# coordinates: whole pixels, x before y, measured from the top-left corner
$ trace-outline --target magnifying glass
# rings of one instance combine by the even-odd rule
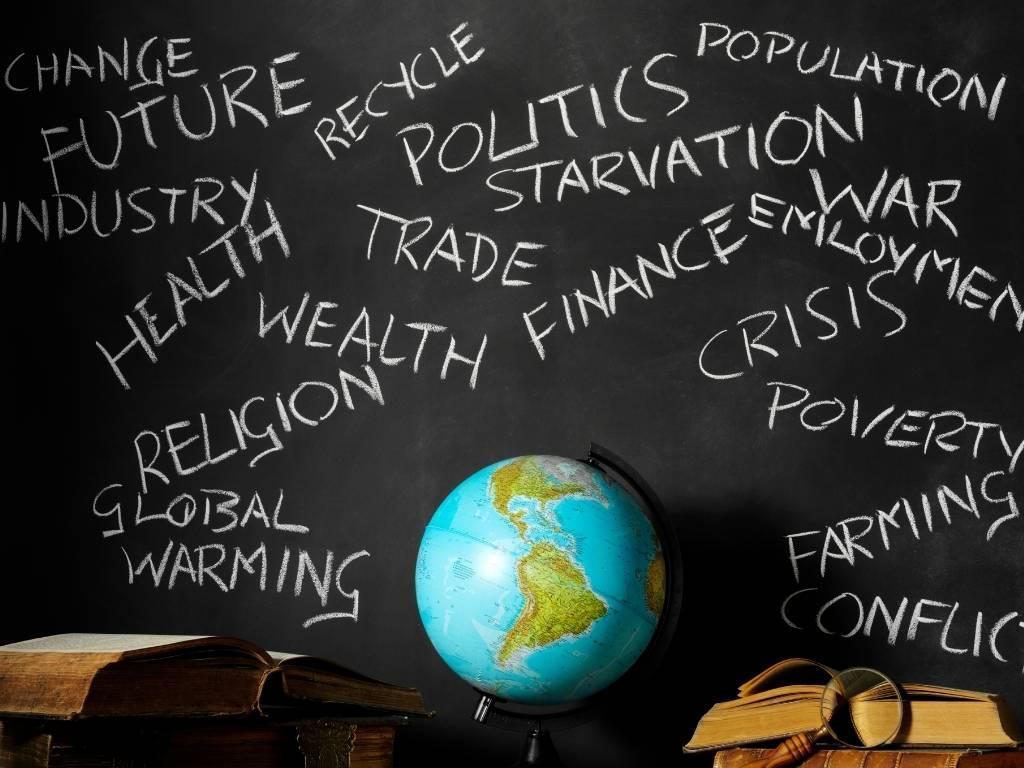
[[[822,692],[819,707],[821,725],[817,730],[794,735],[786,739],[768,756],[750,763],[743,768],[787,768],[806,759],[815,751],[817,741],[827,736],[845,747],[861,749],[875,748],[892,742],[899,734],[904,721],[905,707],[903,696],[898,686],[878,670],[859,667],[847,669],[832,675]]]

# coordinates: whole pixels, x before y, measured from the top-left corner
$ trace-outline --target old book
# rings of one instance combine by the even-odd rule
[[[805,683],[767,686],[769,682],[797,667],[812,663],[801,659],[791,659],[776,664],[740,686],[737,699],[717,703],[701,718],[683,751],[694,752],[785,738],[796,733],[816,730],[821,724],[820,703],[825,684]],[[930,685],[908,683],[902,685],[905,696],[906,715],[898,740],[899,745],[1004,748],[1020,746],[1022,737],[1004,700],[994,694]],[[851,701],[851,714],[855,725],[865,743],[878,743],[890,734],[893,702],[882,697],[865,696]]]
[[[188,636],[64,634],[0,646],[0,714],[62,718],[86,716],[179,716],[242,715],[271,712],[278,708],[325,707],[346,708],[353,711],[422,715],[428,714],[418,690],[377,681],[322,658],[270,652],[241,639],[219,636]]]
[[[0,768],[250,768],[392,768],[395,733],[404,718],[342,720],[323,718],[288,721],[277,721],[252,717],[239,719],[103,719],[64,721],[18,718],[0,722]]]
[[[983,751],[975,750],[928,750],[924,749],[894,750],[825,749],[817,751],[804,761],[798,764],[798,768],[1024,768],[1024,751],[1014,750]],[[768,756],[773,749],[733,748],[717,751],[714,760],[714,768],[742,768],[754,761]]]

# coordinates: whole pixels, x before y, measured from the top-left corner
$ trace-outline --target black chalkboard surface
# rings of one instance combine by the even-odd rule
[[[470,472],[504,457],[533,453],[582,456],[593,439],[630,460],[662,498],[682,545],[686,584],[679,630],[655,680],[639,682],[599,719],[557,735],[562,756],[578,765],[670,765],[701,712],[771,661],[800,654],[838,666],[867,663],[900,678],[999,692],[1024,719],[1024,406],[1020,9],[1017,3],[464,3],[260,2],[50,3],[2,29],[2,239],[7,295],[8,447],[14,457],[0,542],[1,643],[61,631],[221,633],[245,636],[269,647],[328,655],[381,678],[418,686],[440,715],[403,733],[399,764],[414,765],[428,752],[451,765],[506,761],[519,738],[471,722],[475,696],[433,652],[417,618],[412,577],[420,536],[437,503]]]

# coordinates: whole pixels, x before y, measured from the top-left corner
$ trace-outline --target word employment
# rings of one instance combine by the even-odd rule
[[[962,185],[960,179],[928,180],[927,186],[917,185],[905,173],[893,178],[887,169],[883,169],[875,185],[858,193],[850,183],[826,193],[826,185],[819,170],[811,167],[809,173],[819,210],[805,205],[806,211],[787,201],[760,193],[751,194],[749,222],[756,226],[788,236],[803,235],[819,249],[830,248],[854,258],[863,265],[892,264],[891,274],[911,274],[915,284],[931,283],[945,289],[946,299],[968,310],[982,310],[990,321],[1013,325],[1019,333],[1024,331],[1024,308],[1020,296],[1009,281],[1003,281],[982,267],[959,257],[944,256],[935,248],[926,249],[919,241],[900,242],[877,231],[844,231],[844,222],[852,221],[838,216],[841,204],[865,224],[876,220],[880,223],[890,215],[904,217],[916,229],[942,225],[955,237],[959,236],[958,228],[944,208],[956,200]],[[945,285],[934,280],[933,273],[943,277]]]

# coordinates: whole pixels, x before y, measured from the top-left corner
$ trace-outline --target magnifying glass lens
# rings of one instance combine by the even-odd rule
[[[844,745],[860,748],[873,748],[889,743],[898,736],[903,720],[903,698],[896,684],[877,670],[866,668],[852,668],[840,672],[831,678],[823,692],[821,702],[821,712],[822,720],[832,737]]]

